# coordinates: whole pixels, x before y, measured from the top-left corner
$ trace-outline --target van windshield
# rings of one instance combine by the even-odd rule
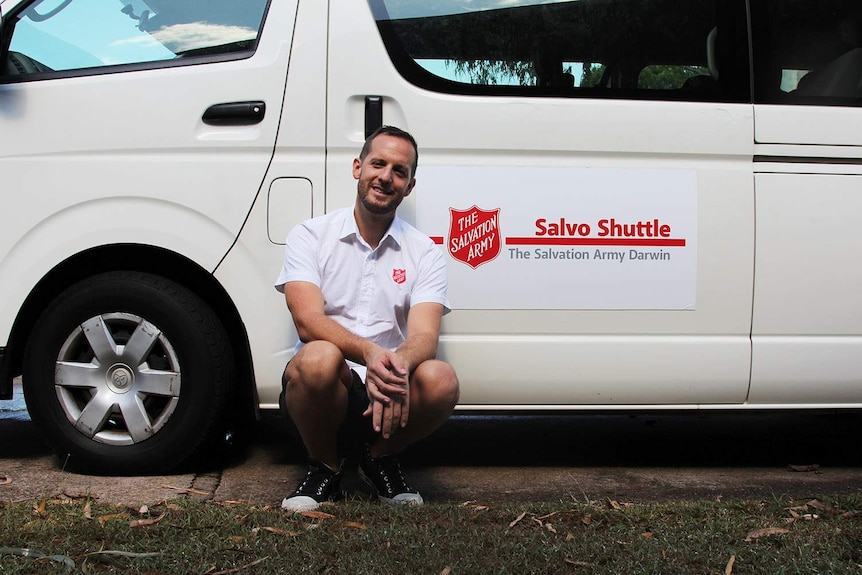
[[[169,60],[184,56],[220,54],[254,50],[268,0],[249,0],[239,3],[229,0],[202,2],[195,0],[37,0],[18,13],[10,45],[12,56],[30,62],[39,72],[70,70]]]

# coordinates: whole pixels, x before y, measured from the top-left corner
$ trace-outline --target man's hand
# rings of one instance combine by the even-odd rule
[[[372,417],[372,425],[375,431],[381,433],[386,440],[399,428],[407,425],[409,414],[409,375],[410,367],[397,353],[381,348],[376,348],[369,356],[366,361],[367,372],[366,377],[366,387],[370,403],[368,408],[363,415]]]

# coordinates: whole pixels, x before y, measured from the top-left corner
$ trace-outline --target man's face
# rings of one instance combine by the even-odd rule
[[[369,152],[364,159],[354,159],[353,175],[357,182],[358,198],[364,208],[371,213],[381,215],[394,212],[404,198],[409,195],[415,184],[412,167],[415,158],[412,145],[406,140],[385,134],[381,134],[372,140]]]

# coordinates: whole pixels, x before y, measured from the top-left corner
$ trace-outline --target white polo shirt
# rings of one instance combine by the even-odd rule
[[[304,222],[295,227],[287,237],[283,267],[276,283],[276,289],[283,293],[285,282],[304,281],[317,285],[323,294],[325,314],[356,335],[369,339],[385,348],[395,349],[405,340],[407,332],[407,316],[412,305],[429,302],[442,304],[445,314],[450,311],[447,293],[446,263],[442,252],[428,237],[396,216],[377,248],[373,250],[360,235],[350,206]]]

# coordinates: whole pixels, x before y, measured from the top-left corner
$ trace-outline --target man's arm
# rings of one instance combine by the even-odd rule
[[[284,284],[284,292],[286,301],[301,341],[306,343],[321,340],[330,342],[340,349],[345,358],[361,364],[365,364],[365,357],[373,347],[373,343],[352,333],[337,322],[325,315],[323,295],[319,287],[310,282],[295,281]]]
[[[410,308],[407,323],[408,338],[397,348],[396,353],[407,365],[408,372],[410,372],[422,362],[436,357],[439,338],[439,333],[443,312],[443,306],[436,303],[420,303]]]
[[[318,286],[310,282],[295,281],[284,284],[285,299],[302,342],[327,341],[338,347],[345,358],[367,367],[366,381],[374,384],[367,387],[374,401],[389,403],[391,397],[405,395],[407,382],[406,373],[402,376],[399,372],[400,363],[393,352],[351,332],[332,319],[325,315],[323,295]]]

